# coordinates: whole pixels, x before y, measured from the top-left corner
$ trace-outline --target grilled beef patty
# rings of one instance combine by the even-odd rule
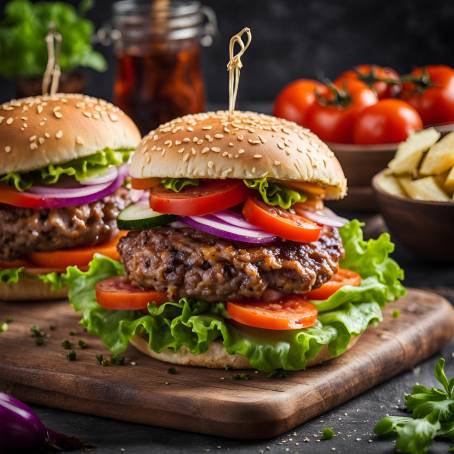
[[[97,202],[78,206],[54,209],[37,209],[21,208],[4,205],[0,205],[0,260],[10,260],[19,258],[30,252],[37,251],[50,251],[75,247],[96,245],[107,241],[117,234],[116,218],[121,210],[125,208],[129,202],[129,191],[121,187],[114,193]]]
[[[344,252],[341,240],[335,229],[324,228],[319,241],[304,244],[287,241],[261,246],[230,242],[189,228],[174,228],[168,226],[137,232],[131,232],[119,242],[118,249],[130,280],[137,285],[163,292],[171,299],[187,296],[209,301],[218,301],[252,299],[260,298],[266,290],[274,290],[284,293],[302,293],[318,287],[331,278],[338,268],[338,263]]]

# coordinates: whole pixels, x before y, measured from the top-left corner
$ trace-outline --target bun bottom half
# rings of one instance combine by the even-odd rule
[[[153,358],[170,364],[211,368],[224,368],[228,367],[234,369],[249,369],[253,368],[250,364],[248,359],[239,355],[231,355],[226,351],[221,342],[212,342],[209,346],[207,351],[201,354],[195,355],[190,352],[187,348],[183,347],[177,352],[169,350],[159,353],[155,352],[149,348],[147,340],[140,336],[136,336],[131,339],[130,343],[141,352]],[[334,358],[329,352],[328,347],[324,346],[320,351],[317,356],[309,361],[308,367],[316,366]],[[356,343],[360,336],[351,338],[349,345],[347,346],[347,350],[351,348]]]
[[[15,284],[10,285],[5,283],[0,283],[0,301],[42,301],[59,299],[67,297],[67,288],[57,291],[52,291],[50,284],[45,283],[39,280],[39,279],[21,276],[20,280]]]

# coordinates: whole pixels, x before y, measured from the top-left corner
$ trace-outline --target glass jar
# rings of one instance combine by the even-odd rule
[[[142,0],[122,0],[113,4],[113,24],[115,31],[114,41],[117,64],[116,77],[114,89],[114,102],[134,119],[144,134],[161,124],[182,115],[205,111],[205,90],[201,67],[201,45],[205,46],[210,45],[217,30],[216,19],[213,11],[196,1]]]

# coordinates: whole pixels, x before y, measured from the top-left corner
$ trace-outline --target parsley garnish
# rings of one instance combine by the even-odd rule
[[[250,375],[245,373],[239,373],[233,376],[234,381],[235,380],[250,380]]]
[[[35,345],[40,346],[44,345],[44,338],[46,333],[38,326],[34,325],[30,327],[31,337],[35,339]]]
[[[171,367],[169,368],[168,368],[167,372],[170,374],[177,374],[177,371],[175,367]]]
[[[81,338],[78,342],[78,344],[81,349],[85,349],[88,348],[88,344],[83,340]]]
[[[61,344],[64,349],[68,350],[72,349],[73,345],[68,339],[64,339],[66,340],[63,340]]]
[[[68,361],[75,361],[77,359],[77,355],[75,351],[74,350],[70,350],[67,354],[67,357]]]
[[[281,369],[277,369],[267,375],[266,377],[270,379],[280,379],[287,378],[288,376],[288,371],[286,371]]]
[[[323,440],[328,440],[332,439],[335,435],[335,434],[334,430],[330,427],[325,427],[322,432],[322,436]]]
[[[435,438],[443,438],[451,440],[454,438],[454,377],[448,379],[444,371],[445,359],[440,357],[435,367],[434,376],[443,388],[432,387],[416,384],[413,388],[411,394],[405,396],[406,407],[412,416],[387,416],[383,418],[376,424],[374,431],[379,437],[397,436],[396,445],[396,450],[403,453],[416,454],[425,454]]]

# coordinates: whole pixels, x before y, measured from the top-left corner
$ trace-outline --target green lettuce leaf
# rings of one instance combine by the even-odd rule
[[[166,187],[165,188],[174,192],[178,192],[182,191],[185,187],[190,186],[198,186],[199,184],[199,180],[197,179],[181,178],[163,178],[161,181],[162,186]]]
[[[18,267],[16,268],[0,269],[0,282],[9,285],[13,285],[19,282],[21,277],[25,276],[38,279],[42,281],[51,285],[53,291],[57,291],[62,289],[66,284],[61,274],[54,272],[43,274],[38,275],[34,274],[27,274],[25,267]]]
[[[289,209],[294,204],[298,202],[304,202],[307,198],[307,196],[297,191],[278,184],[274,182],[270,182],[266,177],[243,180],[245,185],[249,188],[258,190],[262,199],[267,205],[274,206],[278,206],[283,209]]]
[[[0,282],[9,285],[17,284],[18,283],[22,273],[24,269],[23,267],[19,267],[17,268],[0,269]]]
[[[128,149],[120,149],[114,150],[109,148],[105,148],[89,156],[77,159],[61,164],[51,164],[39,170],[24,173],[10,172],[0,177],[0,182],[8,184],[12,186],[19,191],[24,191],[30,188],[35,181],[49,185],[57,183],[63,175],[72,176],[79,182],[103,172],[108,167],[112,165],[118,166],[129,161],[132,151]]]
[[[327,299],[322,301],[313,301],[320,313],[333,310],[348,303],[355,303],[370,301],[377,303],[383,308],[387,302],[394,301],[403,296],[406,292],[401,282],[404,277],[404,272],[394,260],[388,256],[394,249],[394,245],[391,241],[389,234],[383,233],[376,239],[364,241],[360,222],[356,219],[339,228],[345,251],[345,258],[340,262],[341,267],[350,269],[360,274],[362,278],[361,284],[357,287],[347,286],[343,287]]]

